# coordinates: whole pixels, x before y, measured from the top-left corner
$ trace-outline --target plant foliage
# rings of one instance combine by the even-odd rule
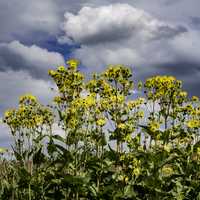
[[[93,75],[92,79],[86,81],[83,74],[78,70],[79,61],[72,59],[67,62],[67,67],[60,66],[55,70],[49,70],[49,74],[57,87],[57,95],[54,99],[51,106],[45,106],[39,103],[36,97],[29,94],[20,97],[18,109],[10,109],[5,112],[4,121],[9,127],[14,141],[10,156],[5,149],[0,148],[0,200],[38,200],[63,199],[76,200],[81,199],[104,200],[115,199],[113,200],[128,199],[145,200],[200,199],[200,139],[199,135],[200,125],[200,104],[197,96],[190,98],[182,88],[182,82],[171,76],[157,76],[149,78],[143,83],[134,84],[131,70],[127,67],[122,65],[111,65],[102,73]],[[53,128],[56,123],[61,131]]]

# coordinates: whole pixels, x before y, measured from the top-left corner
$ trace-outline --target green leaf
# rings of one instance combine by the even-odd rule
[[[39,165],[45,162],[45,156],[42,152],[42,148],[40,148],[35,154],[34,152],[33,159],[33,163],[37,165]]]

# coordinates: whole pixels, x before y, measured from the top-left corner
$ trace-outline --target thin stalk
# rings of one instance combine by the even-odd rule
[[[28,194],[29,196],[29,200],[31,200],[31,186],[29,182]]]

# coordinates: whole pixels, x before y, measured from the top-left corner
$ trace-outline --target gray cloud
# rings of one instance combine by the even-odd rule
[[[68,0],[63,1],[63,0],[18,0],[0,0],[0,22],[1,26],[0,37],[0,42],[8,42],[16,40],[26,41],[30,43],[45,41],[52,37],[57,37],[61,31],[60,26],[62,21],[64,17],[64,12],[68,11],[75,12],[81,8],[88,0],[78,0],[74,1]]]
[[[198,16],[192,16],[191,18],[190,16],[189,22],[190,20],[190,24],[194,30],[195,29],[200,30],[200,17]]]
[[[4,71],[11,70],[19,71],[20,70],[28,72],[32,76],[36,78],[44,78],[48,77],[48,69],[49,69],[58,65],[64,64],[64,60],[61,54],[54,52],[50,52],[46,49],[41,48],[35,45],[30,46],[26,46],[21,43],[18,41],[12,41],[14,42],[6,43],[0,43],[0,71]]]
[[[54,95],[50,89],[53,85],[50,81],[40,80],[32,78],[30,75],[23,71],[17,71],[19,72],[11,71],[6,71],[4,72],[0,72],[0,113],[4,112],[7,109],[11,107],[16,107],[18,103],[19,97],[20,96],[26,93],[31,93],[36,96],[37,96],[40,101],[45,104],[49,102],[53,95]]]
[[[9,148],[11,148],[12,140],[13,142],[11,134],[9,131],[8,127],[5,125],[0,123],[0,147]]]
[[[55,2],[51,0],[42,0],[44,1],[37,0],[33,1],[29,0],[11,0],[7,1],[3,0],[0,3],[0,22],[1,26],[0,41],[8,41],[15,40],[17,35],[26,36],[26,34],[32,31],[43,31],[51,35],[56,34],[59,29],[59,21],[60,19],[58,13],[57,7]]]

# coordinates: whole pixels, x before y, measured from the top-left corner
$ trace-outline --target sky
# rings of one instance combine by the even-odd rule
[[[123,64],[132,68],[135,80],[144,80],[148,77],[156,75],[172,75],[183,81],[183,85],[190,95],[195,95],[200,96],[200,15],[199,10],[200,4],[199,0],[95,0],[4,0],[0,0],[0,114],[1,118],[5,110],[17,106],[19,97],[26,93],[31,93],[36,96],[44,104],[50,103],[54,93],[49,89],[54,86],[48,75],[48,69],[54,69],[60,65],[64,65],[66,60],[70,58],[75,58],[81,60],[81,65],[80,70],[84,73],[89,75],[93,72],[100,72],[105,69],[108,64]],[[8,147],[11,141],[11,137],[7,127],[0,123],[0,147]]]

